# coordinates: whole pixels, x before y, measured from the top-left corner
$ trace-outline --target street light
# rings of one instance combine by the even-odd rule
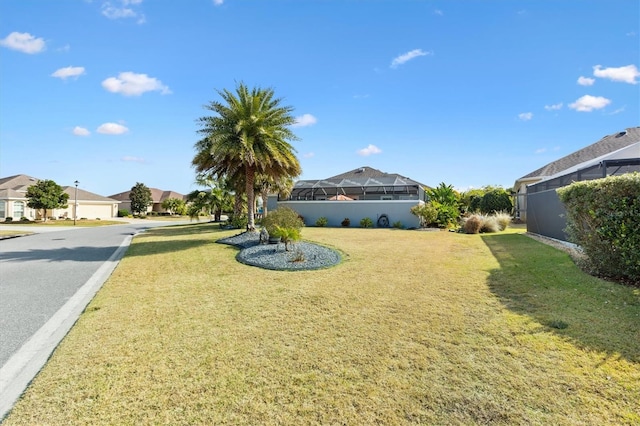
[[[79,181],[76,180],[74,183],[75,185],[75,193],[74,212],[74,226],[76,225],[77,213],[77,208],[78,204],[77,199],[77,193]]]

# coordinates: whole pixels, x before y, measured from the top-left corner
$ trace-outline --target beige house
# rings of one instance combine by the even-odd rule
[[[61,186],[69,196],[67,208],[50,210],[46,213],[48,217],[74,219],[74,212],[77,218],[98,219],[107,219],[117,216],[119,201],[71,186]],[[37,183],[40,179],[25,175],[16,175],[0,179],[0,222],[9,217],[19,221],[23,216],[31,220],[42,219],[42,210],[33,209],[27,206],[26,192],[28,187]],[[77,207],[73,208],[77,198]]]
[[[180,199],[186,202],[186,196],[174,191],[167,191],[154,188],[149,188],[152,196],[152,204],[148,207],[147,212],[166,213],[168,212],[162,207],[162,202],[168,199],[175,198]],[[109,196],[111,198],[120,201],[120,208],[131,212],[131,202],[129,197],[131,192],[130,190]]]
[[[558,176],[565,175],[569,175],[572,170],[585,167],[591,162],[605,160],[610,156],[626,149],[640,142],[640,127],[632,127],[620,132],[609,135],[594,143],[546,165],[516,180],[514,185],[514,189],[516,193],[515,211],[516,217],[526,222],[527,202],[527,186]],[[636,152],[637,153],[625,154],[631,158],[638,158],[640,153]]]

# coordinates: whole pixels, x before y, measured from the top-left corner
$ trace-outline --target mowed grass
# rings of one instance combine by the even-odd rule
[[[110,225],[121,225],[126,222],[110,220],[100,220],[78,219],[74,226],[73,220],[47,220],[46,222],[40,221],[23,221],[1,222],[2,225],[30,226],[37,227],[71,227],[75,226],[86,227],[94,227]]]
[[[302,272],[267,271],[235,262],[236,248],[214,243],[216,239],[234,234],[205,224],[151,230],[135,239],[126,256],[5,421],[7,425],[112,424],[230,424],[234,425],[291,424],[509,424],[544,425],[639,424],[640,416],[640,290],[596,279],[581,272],[565,253],[518,234],[477,235],[392,230],[304,228],[304,238],[340,249],[345,261],[332,269]]]

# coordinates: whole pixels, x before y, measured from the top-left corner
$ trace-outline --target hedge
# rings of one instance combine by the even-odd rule
[[[577,182],[557,190],[560,199],[565,205],[567,213],[567,226],[566,231],[571,241],[581,247],[588,258],[589,263],[599,275],[638,284],[640,280],[640,173],[633,173],[588,181]]]

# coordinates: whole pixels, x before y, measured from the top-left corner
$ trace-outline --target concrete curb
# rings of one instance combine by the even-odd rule
[[[10,358],[0,370],[0,423],[7,416],[18,399],[45,364],[57,346],[70,330],[86,307],[117,266],[135,235],[126,236],[121,244],[111,256],[71,298]]]

